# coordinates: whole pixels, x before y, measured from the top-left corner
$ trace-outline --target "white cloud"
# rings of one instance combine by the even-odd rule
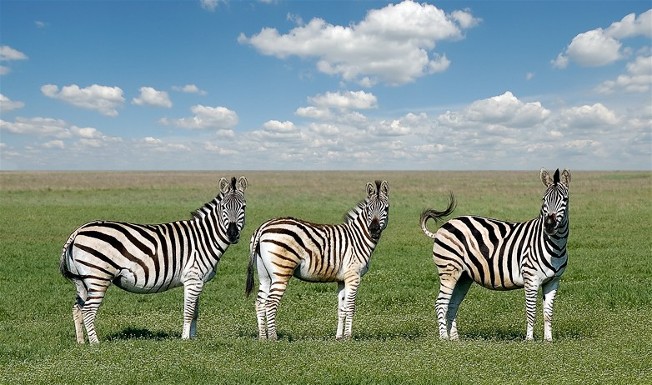
[[[202,8],[212,12],[218,7],[219,3],[226,3],[226,0],[200,0],[200,4]]]
[[[448,112],[440,116],[438,120],[443,123],[453,126],[459,126],[466,125],[472,122],[497,124],[512,127],[532,126],[543,121],[550,115],[550,111],[542,106],[540,102],[523,103],[510,92],[508,91],[503,94],[486,99],[479,100],[472,103],[460,112]]]
[[[13,101],[11,100],[7,97],[2,94],[0,94],[0,112],[7,112],[24,107],[24,103],[19,101]]]
[[[296,132],[297,130],[293,122],[287,121],[282,122],[275,120],[271,120],[266,122],[265,122],[263,126],[266,130],[270,132],[283,133],[287,133]]]
[[[132,103],[140,106],[144,105],[148,105],[157,107],[172,108],[172,103],[167,92],[163,91],[159,91],[151,87],[140,87],[140,95],[132,100]]]
[[[0,62],[7,62],[11,61],[24,60],[28,59],[27,55],[11,47],[3,44],[0,48]],[[10,67],[4,65],[0,65],[0,75],[5,75],[11,72]]]
[[[605,126],[616,126],[620,121],[615,112],[609,109],[601,103],[597,103],[592,105],[585,105],[573,107],[562,110],[559,114],[559,120],[562,127],[573,129],[593,129],[597,130]]]
[[[167,125],[172,124],[178,127],[188,129],[204,129],[229,130],[235,127],[239,121],[236,112],[220,106],[216,107],[212,107],[200,105],[196,105],[191,108],[191,112],[195,115],[191,117],[172,120],[165,118],[160,121],[163,124]]]
[[[64,120],[38,117],[32,118],[27,118],[17,117],[14,122],[11,122],[0,120],[0,130],[9,132],[15,134],[24,135],[45,136],[61,138],[70,137],[69,125]]]
[[[87,109],[95,110],[104,115],[111,116],[118,116],[117,108],[122,106],[125,100],[122,95],[123,91],[118,87],[111,87],[94,84],[85,88],[81,88],[76,84],[62,87],[60,90],[58,86],[51,84],[46,84],[41,87],[41,92],[46,96],[66,102],[75,106]]]
[[[642,36],[652,38],[652,9],[640,14],[638,17],[633,13],[627,15],[620,21],[612,23],[610,27],[607,30],[607,34],[617,39],[621,39],[638,36]]]
[[[247,37],[242,33],[237,40],[243,44],[249,44],[265,55],[272,55],[282,59],[292,56],[317,59],[316,67],[321,72],[342,77],[346,81],[353,81],[365,86],[370,86],[380,82],[396,85],[412,82],[425,75],[446,70],[451,63],[446,57],[433,51],[437,42],[445,40],[457,40],[463,37],[463,30],[474,26],[480,21],[468,11],[455,11],[450,15],[430,4],[421,4],[410,1],[404,1],[398,4],[390,4],[383,8],[369,11],[364,19],[358,23],[345,26],[329,24],[324,19],[315,18],[306,24],[297,26],[286,34],[281,34],[275,28],[264,28],[257,34]]]
[[[562,69],[567,67],[570,61],[584,67],[595,67],[610,64],[625,57],[625,51],[622,47],[622,39],[639,36],[652,37],[652,9],[639,15],[637,18],[635,14],[630,14],[626,16],[620,21],[612,23],[607,29],[598,28],[585,32],[581,33],[574,37],[564,52],[560,53],[557,58],[551,61],[553,67]]]
[[[47,148],[53,148],[64,149],[65,147],[65,145],[63,141],[61,140],[51,140],[53,141],[49,141],[42,144],[42,147]]]
[[[209,152],[214,153],[215,153],[222,156],[233,155],[237,154],[238,152],[232,149],[223,147],[211,143],[207,143],[204,145],[204,149]]]
[[[348,91],[344,92],[336,92],[338,93],[329,92],[317,95],[308,99],[311,104],[317,107],[326,108],[335,108],[347,110],[352,109],[368,109],[377,107],[377,99],[372,93],[368,93],[364,91]]]
[[[206,91],[202,90],[197,86],[194,84],[186,84],[188,85],[180,86],[173,86],[172,89],[179,92],[194,94],[205,95],[208,93]]]
[[[27,55],[11,47],[3,44],[0,48],[0,61],[9,61],[24,60],[28,59]]]
[[[638,93],[642,93],[649,92],[652,86],[652,56],[639,56],[632,62],[628,63],[626,67],[628,73],[619,75],[615,80],[609,80],[602,83],[596,88],[596,91],[603,94],[608,94],[620,90],[627,92]]]

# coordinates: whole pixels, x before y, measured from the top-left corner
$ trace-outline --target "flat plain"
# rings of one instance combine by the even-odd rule
[[[652,383],[652,172],[571,172],[569,262],[554,306],[553,343],[543,343],[540,300],[534,342],[525,342],[524,291],[493,292],[474,285],[460,308],[458,320],[461,342],[439,341],[433,304],[439,287],[432,255],[432,242],[419,229],[419,213],[426,208],[445,208],[450,190],[459,202],[453,216],[471,214],[522,222],[538,215],[544,189],[537,170],[513,172],[369,172],[249,172],[0,172],[0,383],[14,384],[241,383],[260,384],[465,384],[522,383],[633,384]],[[182,289],[147,295],[130,294],[112,286],[99,310],[96,325],[101,343],[97,346],[76,345],[72,320],[73,286],[58,273],[60,251],[69,234],[82,223],[97,219],[157,223],[190,218],[190,212],[217,195],[219,177],[247,176],[247,223],[240,242],[227,250],[212,281],[204,286],[196,340],[181,341]],[[335,342],[336,312],[336,284],[307,283],[292,279],[280,306],[277,322],[280,340],[275,343],[257,341],[253,298],[244,295],[249,239],[256,227],[270,217],[293,216],[324,223],[340,223],[345,213],[365,196],[365,183],[379,178],[390,182],[390,220],[359,289],[352,341]]]

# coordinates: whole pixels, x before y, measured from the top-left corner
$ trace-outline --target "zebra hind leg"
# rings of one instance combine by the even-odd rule
[[[265,305],[267,326],[267,339],[273,341],[277,340],[276,315],[280,301],[287,287],[287,279],[277,280],[271,283],[270,287]]]
[[[458,280],[461,276],[461,272],[457,270],[452,271],[440,271],[439,275],[440,283],[440,288],[438,296],[435,303],[435,308],[438,320],[438,326],[440,339],[446,340],[449,339],[448,328],[449,330],[448,324],[451,299],[454,293]],[[452,319],[456,318],[454,312]]]
[[[85,343],[84,329],[84,325],[82,309],[88,296],[86,288],[82,280],[76,279],[72,279],[73,284],[75,285],[77,294],[75,302],[72,307],[72,312],[75,329],[76,339],[77,343],[81,344]]]
[[[77,301],[72,306],[73,319],[75,327],[76,341],[80,344],[85,344],[84,327],[83,320],[82,307],[84,304],[80,297],[77,297]]]
[[[465,275],[458,280],[451,296],[446,317],[447,319],[448,332],[450,340],[458,340],[459,337],[457,329],[456,318],[459,307],[466,295],[473,281],[471,278]]]
[[[83,317],[83,321],[90,344],[94,344],[99,343],[94,323],[99,306],[100,306],[110,282],[108,281],[103,285],[98,286],[89,289],[87,298],[82,307],[80,306],[81,313]]]

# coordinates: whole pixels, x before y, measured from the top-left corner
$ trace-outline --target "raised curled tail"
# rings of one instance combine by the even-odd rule
[[[246,286],[245,293],[248,298],[253,288],[254,284],[254,265],[256,261],[256,258],[259,253],[260,227],[252,236],[250,243],[250,259],[248,264]]]
[[[420,217],[420,222],[421,228],[425,235],[429,237],[434,239],[436,234],[432,232],[427,229],[426,224],[429,219],[432,219],[436,221],[449,215],[455,210],[456,206],[456,202],[452,191],[450,194],[448,207],[443,211],[439,211],[432,209],[427,209],[423,211]]]

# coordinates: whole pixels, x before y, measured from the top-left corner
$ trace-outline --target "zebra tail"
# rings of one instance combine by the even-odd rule
[[[454,211],[456,207],[456,201],[452,192],[450,192],[449,199],[449,203],[447,208],[443,211],[438,211],[434,209],[427,209],[423,211],[420,217],[420,222],[421,228],[425,235],[433,239],[434,239],[436,234],[428,230],[426,225],[428,220],[432,219],[436,222],[440,219],[450,215]]]
[[[248,264],[247,273],[246,286],[245,293],[248,298],[254,286],[254,264],[256,260],[256,257],[259,252],[259,245],[260,233],[258,229],[252,237],[250,245],[250,259]]]
[[[71,279],[77,276],[70,271],[69,263],[72,257],[72,247],[76,236],[78,231],[74,231],[71,235],[63,247],[62,252],[60,259],[60,271],[64,278]]]

